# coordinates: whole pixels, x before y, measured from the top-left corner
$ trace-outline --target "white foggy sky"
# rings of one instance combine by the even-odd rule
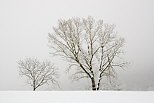
[[[65,19],[73,17],[84,17],[91,16],[97,19],[103,19],[105,23],[110,23],[116,25],[116,31],[118,31],[118,34],[126,39],[126,44],[124,48],[126,52],[125,56],[127,60],[131,62],[130,66],[125,70],[121,70],[119,75],[122,83],[128,89],[135,90],[140,89],[151,88],[151,90],[154,90],[154,54],[153,56],[154,48],[153,44],[154,26],[154,14],[153,12],[154,8],[154,4],[153,0],[0,0],[0,90],[30,90],[31,88],[27,85],[23,84],[25,83],[24,79],[21,79],[18,72],[17,61],[26,57],[36,57],[41,60],[48,59],[54,62],[59,69],[63,68],[62,59],[60,63],[56,63],[50,56],[49,54],[48,41],[47,39],[48,33],[52,31],[52,26],[56,25],[58,19],[63,18]],[[65,85],[63,89],[67,88],[68,83],[67,84],[65,79],[60,81]]]

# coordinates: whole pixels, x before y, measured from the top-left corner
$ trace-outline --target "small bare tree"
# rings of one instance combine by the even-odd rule
[[[51,43],[50,47],[55,51],[51,52],[55,55],[59,55],[66,58],[69,62],[71,62],[70,68],[77,68],[75,74],[73,74],[75,80],[78,80],[84,78],[89,78],[91,82],[91,86],[92,90],[99,90],[101,81],[104,77],[111,78],[109,79],[117,77],[116,76],[116,72],[114,68],[119,67],[123,68],[125,66],[126,62],[120,57],[122,52],[121,47],[123,47],[124,42],[124,38],[121,38],[116,36],[116,32],[114,32],[115,25],[104,24],[102,20],[95,21],[92,17],[88,17],[87,19],[74,18],[67,20],[60,20],[58,21],[58,25],[57,27],[53,27],[54,33],[52,34],[49,33],[49,43]]]
[[[40,62],[36,59],[32,58],[34,59],[30,58],[26,58],[25,60],[20,60],[18,63],[20,70],[20,75],[27,77],[27,83],[31,85],[30,86],[34,87],[33,88],[33,92],[34,91],[39,87],[45,84],[48,84],[49,80],[50,81],[55,84],[56,83],[58,82],[56,80],[57,74],[54,67],[53,66],[49,61],[44,62]]]

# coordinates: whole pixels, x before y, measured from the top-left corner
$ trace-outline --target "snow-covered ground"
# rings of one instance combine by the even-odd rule
[[[154,92],[119,92],[107,91],[100,92],[95,92],[89,91],[91,92],[85,91],[87,92],[75,91],[70,91],[72,92],[64,91],[63,92],[57,91],[52,91],[50,92],[0,92],[0,103],[154,103]]]

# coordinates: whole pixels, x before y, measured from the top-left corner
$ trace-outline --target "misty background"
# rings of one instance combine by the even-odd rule
[[[105,23],[114,24],[116,25],[116,30],[119,36],[126,38],[126,43],[124,47],[125,52],[125,59],[129,61],[130,65],[124,70],[118,71],[119,82],[120,82],[124,90],[154,90],[154,54],[153,56],[154,48],[154,42],[153,38],[154,32],[154,12],[153,14],[154,6],[154,0],[0,0],[0,90],[31,90],[30,86],[25,84],[26,79],[19,77],[19,70],[18,66],[17,61],[21,60],[27,57],[36,57],[40,60],[49,60],[54,63],[55,67],[59,68],[60,74],[59,83],[61,87],[59,90],[81,90],[87,87],[81,84],[83,83],[75,82],[72,83],[69,77],[70,75],[65,73],[67,67],[66,62],[59,58],[54,58],[48,53],[52,50],[48,46],[48,32],[52,33],[52,27],[56,25],[59,18],[66,19],[73,17],[87,18],[89,16],[93,16],[96,20],[103,19]],[[39,88],[38,90],[51,90],[54,88],[50,85]]]

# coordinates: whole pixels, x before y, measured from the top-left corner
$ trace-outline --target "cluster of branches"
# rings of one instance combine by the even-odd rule
[[[20,75],[27,77],[27,83],[31,85],[29,86],[32,86],[34,92],[38,87],[39,87],[45,84],[49,84],[47,83],[52,82],[53,84],[57,84],[56,77],[57,79],[57,73],[55,69],[52,64],[48,61],[44,62],[41,62],[34,58],[27,58],[24,60],[20,60],[18,63],[20,70]]]
[[[71,66],[69,67],[73,68],[77,67],[78,68],[74,75],[74,79],[77,80],[84,78],[89,78],[91,81],[91,86],[92,90],[98,90],[100,89],[100,85],[102,78],[106,77],[110,78],[114,78],[116,77],[116,73],[115,68],[118,67],[123,68],[126,64],[128,62],[124,62],[124,60],[120,57],[122,53],[123,53],[121,48],[123,47],[125,41],[124,38],[123,38],[116,36],[116,32],[114,32],[115,25],[105,24],[104,25],[103,20],[101,20],[95,21],[93,17],[91,17],[85,18],[82,19],[78,18],[73,18],[66,20],[60,20],[58,21],[58,25],[57,27],[53,27],[54,33],[52,34],[49,33],[49,41],[51,45],[50,46],[52,49],[52,54],[55,55],[59,55],[66,58],[70,63],[71,61]]]

